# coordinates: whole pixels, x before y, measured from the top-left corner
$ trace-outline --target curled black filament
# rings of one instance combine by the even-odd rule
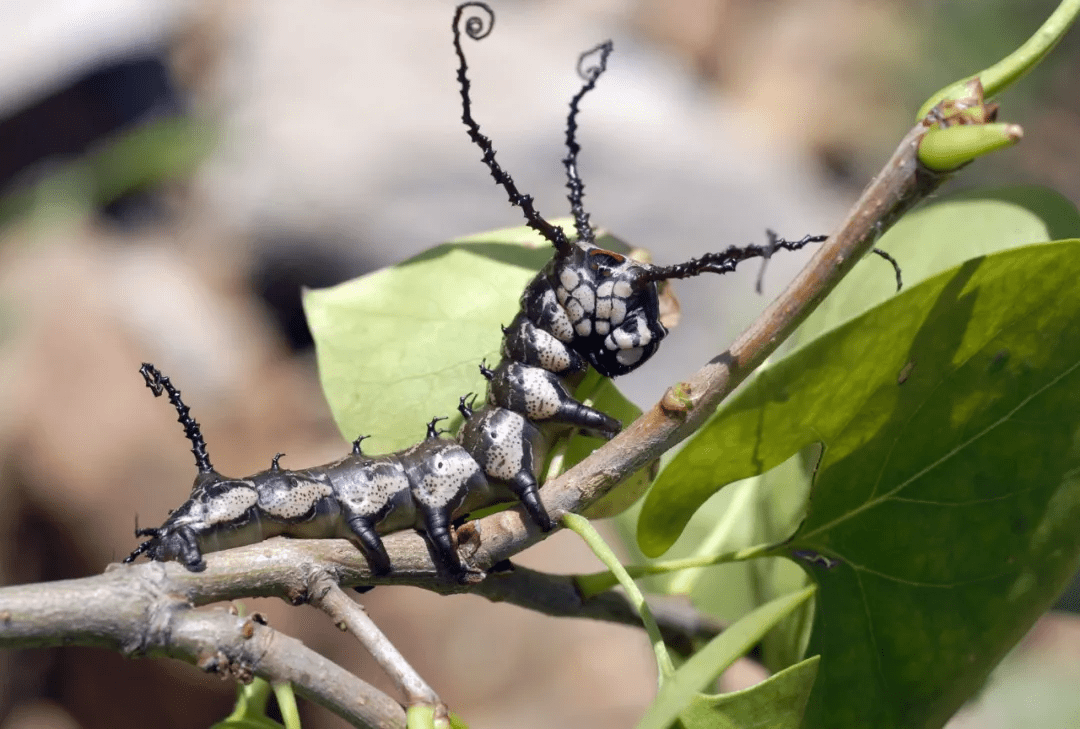
[[[577,159],[581,146],[576,142],[577,120],[581,101],[586,94],[594,88],[598,78],[606,69],[608,57],[614,48],[610,40],[596,46],[580,55],[577,64],[577,73],[586,82],[571,100],[567,120],[566,143],[568,154],[563,161],[567,175],[567,188],[571,191],[568,196],[579,240],[585,243],[593,243],[595,239],[589,220],[589,215],[584,209],[582,201],[584,194],[584,184],[579,175],[577,168]]]
[[[457,6],[452,23],[453,40],[454,48],[459,60],[457,74],[462,100],[462,120],[466,127],[470,138],[483,152],[482,160],[489,170],[494,180],[506,191],[510,203],[521,208],[528,226],[538,232],[555,247],[557,254],[564,257],[570,255],[573,249],[562,228],[551,224],[535,209],[532,196],[520,192],[511,176],[496,162],[494,149],[490,139],[482,133],[478,124],[472,116],[471,101],[469,93],[471,84],[467,76],[467,63],[461,44],[462,17],[468,8],[480,8],[487,16],[487,22],[479,16],[473,15],[464,21],[465,34],[473,40],[481,40],[489,35],[494,25],[494,11],[484,2],[467,2]]]

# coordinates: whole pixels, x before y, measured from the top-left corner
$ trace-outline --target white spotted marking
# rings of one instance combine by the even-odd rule
[[[352,514],[371,517],[377,514],[399,493],[409,488],[409,483],[403,468],[399,464],[383,463],[375,463],[338,478],[335,484],[337,493],[343,507]]]
[[[296,476],[291,476],[286,479],[273,479],[270,487],[261,489],[259,495],[259,506],[267,515],[284,520],[295,519],[308,513],[322,497],[334,495],[329,480],[324,477],[318,480]]]
[[[596,292],[598,297],[605,298],[611,298],[615,285],[613,281],[608,280],[600,284],[597,288]]]
[[[594,312],[596,305],[596,298],[592,289],[584,285],[573,291],[573,296],[580,304],[585,312]]]
[[[244,513],[258,502],[258,494],[252,481],[231,481],[231,487],[216,494],[204,503],[200,521],[204,521],[209,525],[225,524],[234,521],[244,515]]]
[[[619,350],[616,354],[616,358],[619,363],[625,366],[629,366],[638,362],[644,354],[644,349],[640,347],[635,347],[635,348]]]
[[[420,483],[413,485],[412,492],[415,499],[424,506],[430,508],[443,508],[457,500],[464,490],[469,479],[479,471],[479,466],[460,446],[448,443],[445,449],[432,454],[425,465],[424,472]]]
[[[565,289],[570,291],[577,287],[580,280],[580,277],[576,271],[569,267],[564,267],[560,273],[559,279]]]
[[[546,331],[534,328],[533,333],[534,339],[533,343],[536,349],[540,365],[545,369],[552,372],[561,372],[569,368],[571,361],[568,351],[564,345]]]
[[[544,292],[542,299],[542,305],[548,319],[546,324],[552,334],[561,341],[568,342],[573,339],[573,327],[565,311],[557,301],[554,293],[549,290]]]
[[[631,286],[627,281],[621,280],[616,282],[613,287],[613,292],[614,296],[624,299],[628,298],[632,292]]]
[[[489,441],[489,446],[484,454],[486,461],[485,470],[488,476],[507,481],[512,480],[523,467],[525,458],[523,443],[523,419],[511,410],[492,411],[492,416],[497,412],[509,413],[513,416],[490,417],[484,427]]]
[[[552,384],[545,372],[537,368],[527,367],[522,367],[520,372],[521,380],[521,388],[525,401],[525,415],[531,420],[546,420],[558,413],[561,403],[560,394]]]
[[[604,335],[608,334],[610,330],[610,323],[605,319],[600,319],[595,322],[595,329],[597,334]]]
[[[624,301],[617,299],[613,299],[611,305],[611,312],[608,318],[614,326],[617,326],[625,320],[626,314],[626,305]]]
[[[574,328],[579,336],[588,336],[592,330],[592,322],[588,319],[583,319],[577,323]]]
[[[575,326],[580,323],[584,316],[585,312],[581,304],[577,299],[571,298],[566,303],[565,307],[571,322],[576,322]]]
[[[611,337],[614,341],[618,349],[626,350],[637,346],[636,338],[632,333],[627,331],[624,329],[617,329],[612,332]]]

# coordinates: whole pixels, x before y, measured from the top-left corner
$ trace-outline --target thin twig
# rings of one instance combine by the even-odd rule
[[[350,598],[329,576],[325,571],[319,571],[311,577],[310,604],[326,613],[340,629],[347,630],[355,636],[383,669],[406,698],[408,706],[426,705],[437,709],[442,702],[435,692],[412,667],[391,642],[369,617],[363,607]]]

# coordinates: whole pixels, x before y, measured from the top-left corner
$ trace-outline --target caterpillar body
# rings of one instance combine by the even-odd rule
[[[517,497],[536,526],[548,532],[554,525],[540,498],[537,477],[551,439],[571,427],[608,439],[621,430],[619,421],[574,399],[570,390],[590,366],[606,377],[618,376],[638,368],[652,356],[667,332],[661,321],[657,285],[659,281],[732,271],[741,260],[768,257],[778,249],[794,250],[825,238],[816,235],[789,242],[770,232],[767,246],[734,247],[669,267],[646,264],[599,247],[582,204],[584,186],[577,172],[576,120],[580,103],[605,70],[612,43],[602,43],[579,57],[578,72],[585,82],[571,101],[567,124],[565,165],[577,237],[572,243],[563,230],[544,219],[495,159],[495,150],[472,116],[461,30],[474,41],[489,35],[495,15],[485,3],[471,2],[457,6],[452,25],[465,127],[493,178],[506,192],[512,205],[522,208],[526,222],[554,246],[554,256],[523,291],[520,312],[503,331],[501,361],[492,369],[479,365],[488,385],[486,398],[478,408],[475,396],[460,397],[458,408],[466,421],[455,439],[446,438],[433,419],[422,442],[401,451],[381,456],[364,455],[359,438],[348,455],[333,463],[295,471],[281,468],[276,455],[268,469],[244,478],[226,478],[213,469],[197,422],[168,378],[148,363],[140,370],[155,395],[167,393],[190,440],[199,472],[190,496],[160,527],[137,529],[135,535],[148,537],[123,561],[132,562],[141,554],[158,561],[177,560],[193,572],[205,568],[203,554],[278,536],[350,539],[366,556],[375,575],[392,572],[391,561],[379,535],[415,526],[427,535],[439,563],[460,578],[466,571],[454,546],[453,519],[476,508]],[[487,15],[461,20],[470,7]]]

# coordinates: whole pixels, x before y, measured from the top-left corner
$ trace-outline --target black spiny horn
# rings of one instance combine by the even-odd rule
[[[534,208],[532,196],[520,192],[512,178],[497,162],[491,140],[481,132],[478,124],[472,116],[469,91],[471,84],[467,76],[467,64],[461,44],[461,31],[462,19],[467,9],[478,8],[487,15],[486,20],[478,15],[470,15],[464,22],[464,31],[469,38],[478,41],[488,36],[494,28],[495,12],[484,2],[466,2],[457,6],[452,22],[453,42],[459,61],[457,74],[462,98],[462,120],[467,128],[469,137],[483,152],[482,159],[496,182],[507,192],[510,204],[522,208],[527,225],[537,231],[554,246],[559,256],[569,256],[573,248],[561,227],[552,225]]]
[[[879,256],[891,265],[895,274],[897,288],[897,292],[901,291],[903,287],[903,281],[901,268],[897,260],[884,250],[875,247],[870,252]]]
[[[570,191],[569,198],[579,241],[586,243],[592,243],[596,240],[589,221],[589,216],[583,208],[584,186],[577,169],[577,158],[581,148],[576,140],[577,118],[581,101],[586,94],[593,89],[599,76],[606,70],[608,57],[614,48],[610,39],[581,54],[577,66],[577,73],[586,82],[570,102],[570,111],[567,118],[566,143],[568,154],[563,160],[567,175],[567,187]],[[595,65],[589,60],[598,54]]]
[[[170,402],[178,412],[178,420],[184,428],[186,437],[190,440],[197,467],[200,473],[210,473],[214,471],[208,455],[207,448],[198,423],[189,413],[190,409],[181,400],[180,393],[171,383],[169,378],[165,376],[153,365],[149,363],[143,363],[140,370],[146,384],[157,398],[164,390],[168,395]]]
[[[477,395],[474,393],[468,393],[465,395],[460,397],[459,400],[458,410],[466,421],[468,420],[474,415]]]
[[[447,430],[437,428],[437,423],[448,418],[444,416],[436,416],[427,424],[426,439],[434,439],[440,437],[441,435],[450,432]]]
[[[776,250],[796,251],[812,243],[822,242],[828,238],[823,235],[808,235],[796,241],[789,241],[776,235],[771,231],[766,231],[770,242],[764,246],[751,244],[743,247],[731,246],[725,250],[717,253],[709,253],[686,262],[669,266],[653,266],[635,282],[640,286],[645,283],[671,279],[679,279],[692,277],[707,273],[725,274],[734,271],[738,263],[754,258],[769,259]]]

